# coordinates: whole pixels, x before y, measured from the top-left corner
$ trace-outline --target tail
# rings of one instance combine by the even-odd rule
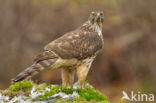
[[[55,58],[53,59],[45,60],[38,62],[35,63],[26,69],[22,72],[17,75],[16,77],[11,80],[11,83],[15,83],[21,81],[30,79],[31,77],[37,74],[41,71],[47,68],[56,62],[57,58]]]

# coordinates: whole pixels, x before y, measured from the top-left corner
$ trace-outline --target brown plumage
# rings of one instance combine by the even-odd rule
[[[40,61],[40,60],[36,62],[29,67],[19,74],[14,78],[10,81],[13,83],[21,81],[26,80],[32,79],[31,78],[31,77],[37,74],[41,71],[47,68],[52,64],[55,63],[58,58],[54,57],[56,58],[47,59],[49,60],[44,60]]]
[[[103,46],[102,25],[104,17],[103,12],[92,12],[88,21],[86,22],[76,30],[69,32],[45,46],[44,50],[46,50],[44,52],[36,56],[34,60],[34,64],[29,67],[12,79],[12,83],[17,82],[24,80],[30,79],[32,76],[38,73],[44,69],[49,68],[53,69],[54,68],[62,68],[62,75],[63,85],[67,85],[72,86],[74,75],[74,71],[77,70],[78,82],[76,83],[82,87],[87,75],[93,60],[99,52],[103,47]]]

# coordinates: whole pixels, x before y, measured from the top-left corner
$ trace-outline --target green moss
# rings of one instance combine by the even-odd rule
[[[36,100],[48,100],[53,98],[51,96],[57,93],[62,92],[66,93],[67,94],[72,94],[73,90],[63,86],[53,85],[49,85],[45,86],[42,86],[44,87],[39,89],[43,89],[48,88],[49,90],[50,91],[46,91],[45,90],[44,95],[39,96]]]
[[[55,102],[56,103],[110,103],[110,101],[106,100],[102,101],[98,101],[94,100],[87,101],[79,98],[80,99],[75,99],[74,101],[70,101],[66,99],[62,99]]]
[[[49,97],[55,94],[60,92],[60,91],[67,94],[72,94],[75,90],[80,96],[80,98],[75,98],[75,100],[79,101],[79,100],[83,101],[81,100],[85,101],[89,101],[93,100],[98,101],[104,101],[101,103],[110,103],[108,102],[104,102],[109,100],[108,99],[108,98],[94,89],[94,88],[88,86],[86,89],[82,89],[78,88],[79,89],[67,88],[69,87],[54,85],[56,86],[46,86],[51,90],[44,93],[46,94],[37,98],[41,100],[48,100],[52,97]]]
[[[62,98],[58,96],[57,98],[61,98],[55,103],[110,103],[107,97],[102,94],[96,90],[91,86],[87,83],[85,85],[86,89],[82,89],[78,88],[77,89],[69,88],[65,86],[53,85],[42,84],[38,85],[31,81],[24,81],[20,82],[10,86],[8,89],[2,91],[0,92],[4,95],[7,95],[12,98],[15,96],[17,96],[21,94],[22,91],[26,97],[27,96],[29,97],[30,92],[33,86],[35,86],[37,87],[37,91],[41,93],[44,92],[44,94],[37,97],[38,98],[33,99],[33,101],[44,101],[48,100],[53,99],[52,95],[56,94],[57,93],[62,92],[66,94],[73,94],[71,93],[76,92],[78,93],[80,97],[75,97],[73,101],[70,101],[66,99],[62,99]]]
[[[10,86],[9,89],[9,90],[14,91],[16,91],[24,89],[32,89],[32,88],[34,84],[32,81],[20,81],[22,82],[15,83],[15,84]]]
[[[92,88],[88,88],[90,89],[77,89],[78,94],[79,92],[80,97],[88,101],[92,100],[101,101],[106,100],[107,99],[108,101],[107,97],[103,95],[94,89]]]
[[[1,90],[1,94],[9,96],[10,98],[14,98],[12,97],[17,96],[21,94],[21,91],[25,92],[24,93],[24,95],[28,96],[30,92],[30,91],[34,85],[36,85],[34,82],[30,81],[21,81],[23,82],[19,82],[12,85],[7,89],[5,90]]]

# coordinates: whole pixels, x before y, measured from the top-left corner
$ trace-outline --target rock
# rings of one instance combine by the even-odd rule
[[[86,83],[85,86],[86,89],[84,89],[78,88],[74,86],[73,88],[65,87],[66,86],[53,85],[41,84],[37,85],[37,84],[31,81],[23,81],[21,82],[20,82],[10,86],[8,89],[0,91],[0,103],[15,103],[13,102],[22,103],[66,103],[70,102],[78,103],[82,102],[83,103],[90,103],[91,101],[94,103],[110,103],[110,102],[107,97],[102,94],[93,88],[90,84]]]

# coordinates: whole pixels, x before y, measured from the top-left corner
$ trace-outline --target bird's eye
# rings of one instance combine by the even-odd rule
[[[92,12],[92,16],[96,16],[96,13],[94,12]]]
[[[105,15],[101,12],[100,15],[101,16]]]

